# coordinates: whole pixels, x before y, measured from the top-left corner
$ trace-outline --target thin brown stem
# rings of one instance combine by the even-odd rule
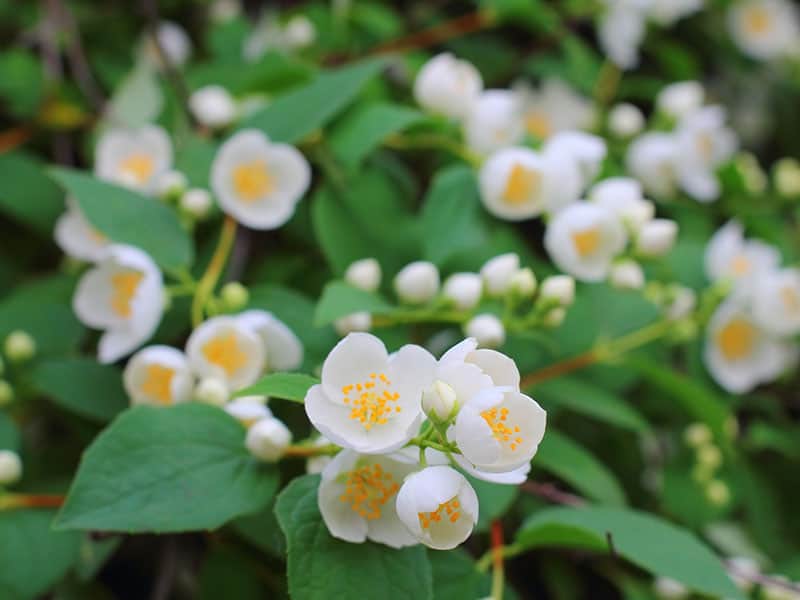
[[[553,364],[531,373],[522,378],[520,385],[523,390],[534,386],[544,381],[558,377],[586,367],[598,361],[600,356],[593,350],[589,351],[559,362]]]
[[[552,484],[546,483],[541,483],[528,480],[518,486],[524,492],[542,498],[552,503],[577,507],[586,505],[587,501],[581,497],[561,490]]]
[[[486,11],[476,11],[450,20],[413,34],[378,46],[371,51],[369,55],[380,55],[394,53],[402,53],[431,46],[489,27],[495,23],[494,15]]]
[[[5,510],[21,508],[60,508],[63,504],[65,500],[65,496],[56,494],[44,494],[40,495],[28,494],[10,494],[0,495],[0,510]]]

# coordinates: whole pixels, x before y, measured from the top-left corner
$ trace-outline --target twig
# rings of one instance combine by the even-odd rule
[[[91,71],[83,46],[78,26],[68,5],[60,0],[54,0],[64,29],[67,34],[67,42],[65,48],[70,68],[77,83],[98,114],[102,113],[105,103],[105,97]]]
[[[161,566],[151,594],[151,600],[169,600],[175,580],[178,568],[178,561],[177,542],[175,536],[168,536],[165,541],[162,556]]]
[[[492,579],[491,596],[492,600],[502,600],[505,576],[504,571],[504,554],[503,550],[504,546],[502,524],[499,519],[495,519],[491,525],[492,560],[493,564]]]
[[[158,35],[158,29],[160,20],[158,11],[157,0],[142,0],[141,4],[143,13],[147,21],[147,33],[151,38],[168,80],[174,89],[177,95],[181,105],[189,119],[192,120],[192,113],[188,109],[189,89],[179,69],[173,64]]]
[[[548,366],[527,375],[521,379],[520,385],[521,389],[526,389],[547,380],[555,378],[586,367],[592,364],[598,360],[598,355],[593,349],[584,353]]]
[[[233,218],[226,215],[220,234],[217,246],[205,272],[198,283],[192,304],[191,311],[192,324],[195,328],[202,323],[206,302],[213,291],[226,264],[236,236],[237,224]]]
[[[584,506],[588,504],[586,500],[579,496],[568,493],[558,489],[555,485],[547,483],[540,483],[528,480],[519,486],[521,490],[532,495],[540,497],[553,503],[558,504],[575,507]]]
[[[60,508],[63,504],[65,500],[65,496],[56,494],[43,494],[39,495],[33,494],[18,494],[7,493],[0,496],[0,510],[5,510],[23,508]]]
[[[487,11],[477,11],[453,19],[416,33],[378,46],[371,51],[369,55],[380,55],[392,53],[402,53],[411,50],[421,49],[492,26],[496,21],[494,15]]]

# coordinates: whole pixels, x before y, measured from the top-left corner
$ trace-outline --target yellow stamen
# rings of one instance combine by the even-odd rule
[[[539,172],[533,169],[529,169],[518,163],[515,163],[508,176],[505,189],[503,193],[503,199],[509,204],[515,205],[523,203],[529,200],[531,196],[538,192],[541,181],[541,177]]]
[[[540,140],[543,140],[550,136],[552,132],[552,124],[548,114],[539,111],[531,110],[525,117],[525,125],[527,132]]]
[[[734,274],[738,276],[741,276],[746,274],[750,271],[751,265],[750,261],[746,257],[742,255],[737,255],[731,262],[731,268]]]
[[[584,230],[573,232],[571,236],[576,250],[581,259],[591,255],[597,250],[600,245],[601,239],[600,230],[596,227],[592,227]]]
[[[233,171],[233,186],[240,200],[246,203],[251,203],[259,199],[273,191],[274,187],[274,182],[268,170],[266,162],[262,160],[257,159],[237,165]]]
[[[371,465],[365,464],[345,474],[345,492],[338,498],[343,502],[349,504],[352,510],[368,520],[380,519],[382,512],[382,507],[399,491],[399,485],[394,479],[391,473],[385,472],[380,464],[376,463]]]
[[[498,442],[509,443],[511,451],[516,450],[517,446],[522,443],[522,438],[516,437],[512,439],[512,435],[520,431],[518,426],[513,426],[508,423],[509,417],[509,409],[504,407],[499,409],[496,407],[486,410],[480,413],[490,428],[494,437]]]
[[[447,517],[450,523],[456,523],[460,517],[460,512],[457,510],[460,506],[457,497],[455,497],[442,504],[434,511],[430,512],[418,512],[418,518],[423,529],[428,529],[432,524],[441,522],[443,515]]]
[[[247,364],[248,360],[247,354],[240,348],[235,334],[231,332],[216,337],[212,339],[203,346],[202,351],[207,361],[222,368],[228,376],[233,375],[239,369]]]
[[[788,312],[795,314],[800,313],[800,297],[794,288],[787,286],[782,288],[780,292],[781,299]]]
[[[762,35],[768,32],[772,27],[772,17],[770,13],[766,8],[759,6],[753,6],[748,9],[744,17],[745,29],[750,33],[756,35]]]
[[[137,271],[123,271],[115,274],[111,276],[111,285],[112,289],[111,304],[112,310],[121,317],[126,318],[130,317],[132,312],[131,303],[138,287],[144,276]]]
[[[146,367],[146,378],[142,385],[142,392],[147,395],[153,397],[162,404],[169,404],[172,398],[171,391],[172,380],[175,374],[175,370],[158,364],[151,364]]]
[[[726,360],[733,361],[745,358],[751,353],[756,342],[757,332],[755,328],[750,322],[740,317],[736,317],[728,322],[717,334],[716,339],[719,348]]]
[[[390,414],[402,412],[402,406],[390,404],[398,401],[400,397],[399,393],[391,391],[391,383],[384,373],[377,374],[373,372],[364,383],[356,382],[342,387],[343,403],[351,407],[349,418],[360,422],[368,432],[375,425],[387,424]],[[353,391],[357,392],[351,397]]]
[[[148,181],[153,174],[155,167],[153,159],[148,155],[140,153],[136,153],[128,156],[119,163],[119,168],[120,172],[127,174],[133,177],[137,183],[142,183]]]

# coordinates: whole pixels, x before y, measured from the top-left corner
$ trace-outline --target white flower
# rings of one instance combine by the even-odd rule
[[[645,281],[645,276],[641,266],[636,262],[630,259],[626,259],[616,263],[612,266],[609,278],[610,283],[616,288],[637,290],[643,288]]]
[[[263,344],[266,358],[265,367],[268,371],[291,371],[297,369],[302,365],[304,353],[302,343],[290,328],[271,313],[263,310],[248,310],[237,315],[236,319],[243,325],[256,333],[260,338]]]
[[[468,61],[458,59],[449,53],[441,53],[426,62],[418,74],[414,83],[414,97],[418,104],[430,112],[461,120],[467,117],[483,88],[483,82],[479,71]]]
[[[260,336],[249,326],[237,317],[227,316],[218,316],[207,320],[194,330],[187,341],[186,350],[190,365],[197,376],[205,378],[210,377],[218,378],[226,382],[230,390],[236,390],[254,383],[263,370],[266,359],[265,345]]]
[[[344,450],[331,460],[322,472],[318,495],[318,505],[325,524],[333,537],[356,543],[362,543],[368,539],[395,548],[399,548],[416,544],[416,540],[399,519],[395,504],[402,481],[416,469],[416,462],[403,452],[377,456],[360,454],[351,450]]]
[[[759,384],[773,380],[796,360],[796,349],[772,337],[760,327],[738,299],[733,297],[720,305],[710,319],[707,329],[707,337],[704,352],[704,360],[711,374],[720,385],[731,393],[746,393]]]
[[[453,387],[441,380],[436,380],[432,385],[423,392],[422,401],[422,407],[425,414],[431,419],[441,422],[445,422],[452,416],[459,407],[457,394]]]
[[[223,406],[229,400],[230,394],[226,381],[216,377],[207,377],[200,380],[193,393],[194,399],[200,402],[216,406]]]
[[[576,163],[581,179],[576,195],[567,181],[560,184],[567,188],[563,193],[564,199],[551,206],[551,211],[559,208],[576,199],[580,192],[592,182],[599,172],[607,151],[606,143],[602,138],[588,133],[577,131],[563,131],[552,136],[545,145],[543,151],[544,155],[552,160],[563,160],[567,157]]]
[[[396,275],[393,283],[396,294],[401,301],[411,304],[423,304],[433,299],[439,291],[440,283],[439,271],[433,263],[425,261],[416,261],[407,265]]]
[[[215,129],[227,126],[235,119],[237,110],[235,100],[225,88],[219,85],[206,85],[192,93],[189,99],[189,107],[194,117],[200,124]]]
[[[55,241],[64,253],[71,257],[89,262],[95,262],[102,257],[109,243],[108,238],[93,227],[81,211],[74,199],[67,197],[67,209],[58,219],[55,225],[54,234]]]
[[[659,577],[654,580],[653,587],[654,591],[657,597],[662,600],[682,600],[688,598],[690,595],[690,591],[681,583],[673,579],[665,577]]]
[[[655,210],[653,203],[643,197],[641,184],[634,179],[626,177],[612,177],[599,182],[592,187],[588,195],[589,200],[616,214],[626,225],[633,232],[639,231],[642,226],[653,218]]]
[[[753,313],[760,326],[773,335],[787,337],[800,333],[800,270],[795,268],[776,271],[769,271],[758,275],[753,293]]]
[[[309,18],[302,14],[296,14],[291,17],[285,25],[283,31],[283,41],[288,48],[297,49],[308,47],[315,42],[317,34],[315,25]]]
[[[645,119],[640,109],[636,106],[630,103],[623,102],[613,106],[609,112],[608,117],[608,128],[612,135],[621,138],[629,138],[641,132],[645,125]]]
[[[519,271],[520,267],[519,256],[515,253],[508,253],[496,256],[486,262],[481,268],[480,273],[489,296],[496,297],[502,296],[509,292],[512,280],[515,274]]]
[[[110,245],[95,266],[86,272],[78,283],[73,300],[73,309],[78,318],[89,327],[105,330],[98,344],[98,359],[103,363],[113,362],[137,348],[153,335],[161,319],[164,307],[164,290],[161,272],[149,256],[137,248],[121,245]]]
[[[10,450],[0,450],[0,486],[9,486],[14,484],[21,478],[23,469],[21,460],[18,454]]]
[[[705,268],[708,278],[712,281],[729,279],[737,283],[749,282],[760,273],[764,273],[777,268],[780,262],[780,255],[777,249],[759,240],[745,240],[743,234],[743,227],[737,221],[730,221],[718,230],[709,241],[705,253]]]
[[[236,133],[221,146],[211,167],[211,185],[222,210],[246,226],[256,229],[275,229],[289,220],[294,213],[296,205],[309,187],[311,179],[311,169],[305,157],[291,145],[271,142],[261,131],[248,129]]]
[[[495,315],[487,313],[477,315],[472,318],[465,324],[464,329],[465,334],[470,337],[475,338],[482,347],[490,348],[499,347],[505,342],[506,334],[502,321]]]
[[[518,485],[522,483],[526,480],[531,468],[531,464],[527,463],[514,470],[498,473],[482,471],[477,469],[460,454],[453,454],[452,457],[460,469],[472,477],[492,483],[504,485]],[[427,461],[429,465],[450,465],[450,458],[445,454],[431,448],[427,448],[425,453]]]
[[[449,276],[445,281],[443,286],[442,295],[451,301],[460,310],[466,311],[474,308],[481,300],[483,288],[483,280],[479,274],[466,272],[462,273],[455,273]]]
[[[128,362],[123,373],[124,387],[133,404],[170,405],[187,401],[193,396],[194,378],[184,354],[175,348],[162,345],[148,346],[134,354]]]
[[[335,320],[333,324],[335,330],[340,336],[344,336],[350,333],[357,332],[365,332],[370,330],[372,325],[372,318],[369,312],[362,311],[350,314]]]
[[[597,32],[600,44],[606,56],[621,69],[627,70],[636,67],[639,61],[639,47],[644,38],[646,27],[644,10],[646,3],[634,0],[605,0],[608,8],[600,20]]]
[[[478,519],[478,497],[464,476],[448,466],[431,466],[411,475],[406,479],[397,495],[396,508],[399,518],[416,540],[431,548],[443,550],[455,548],[469,537]]]
[[[245,428],[249,429],[258,422],[272,417],[272,413],[265,404],[266,399],[262,396],[246,396],[237,398],[230,402],[224,405],[224,410],[242,424]]]
[[[421,405],[422,392],[432,383],[436,361],[427,351],[418,346],[408,345],[389,356],[383,343],[377,337],[364,333],[351,333],[337,344],[326,359],[322,367],[321,384],[313,386],[306,395],[305,408],[310,421],[323,435],[338,445],[365,453],[373,454],[393,451],[401,447],[417,433],[422,416]]]
[[[145,34],[144,45],[145,58],[155,65],[162,66],[164,62],[161,52],[165,54],[167,59],[172,66],[181,67],[188,61],[192,51],[192,43],[185,30],[179,25],[170,21],[160,21],[156,29],[157,45],[149,33]]]
[[[524,125],[520,115],[518,98],[513,91],[492,89],[485,91],[479,95],[468,114],[463,126],[466,143],[471,150],[481,155],[487,155],[497,150],[520,143],[524,136]]]
[[[577,203],[566,208],[555,216],[547,226],[544,243],[549,255],[560,269],[584,281],[602,281],[608,275],[612,260],[626,247],[627,235],[622,224],[615,214],[599,206],[588,203]]]
[[[381,284],[382,273],[380,265],[375,258],[365,258],[353,262],[348,267],[345,273],[344,278],[350,285],[368,292],[375,292]]]
[[[675,137],[671,134],[660,132],[648,132],[637,138],[630,144],[626,157],[627,170],[640,181],[648,193],[661,198],[668,197],[674,194],[677,184],[677,178],[675,162],[678,149]]]
[[[526,266],[515,273],[511,280],[510,287],[512,292],[522,298],[529,298],[533,296],[536,290],[537,281],[532,269]]]
[[[644,256],[651,257],[662,256],[671,250],[675,243],[678,231],[678,226],[676,222],[668,219],[654,219],[649,222],[644,224],[637,234],[636,241],[636,249],[638,253]]]
[[[575,282],[574,278],[568,275],[557,275],[545,278],[542,283],[540,291],[540,298],[556,300],[560,304],[566,306],[570,305],[574,302],[575,292]]]
[[[180,208],[193,218],[197,220],[201,220],[209,214],[213,206],[213,202],[209,191],[201,188],[190,188],[184,192],[180,198]]]
[[[245,444],[252,455],[265,462],[275,462],[281,458],[292,441],[292,434],[283,422],[274,417],[267,417],[258,421],[249,428],[246,435]]]
[[[587,129],[591,127],[595,119],[595,111],[592,101],[576,93],[569,85],[558,79],[546,79],[537,91],[524,84],[515,86],[515,90],[519,95],[519,108],[527,133],[540,140],[544,140],[559,131]]]
[[[154,125],[147,125],[137,129],[112,129],[105,132],[98,141],[95,150],[95,162],[94,173],[98,178],[145,192],[154,192],[159,177],[170,169],[172,162],[172,144],[167,134],[161,127]]]
[[[786,0],[740,0],[729,8],[727,17],[728,29],[735,44],[747,55],[758,60],[769,60],[797,52],[800,35],[800,21],[796,5]]]
[[[656,98],[656,105],[659,110],[676,119],[683,118],[700,109],[704,103],[705,97],[705,91],[702,85],[697,81],[683,81],[673,83],[663,88],[658,94]]]

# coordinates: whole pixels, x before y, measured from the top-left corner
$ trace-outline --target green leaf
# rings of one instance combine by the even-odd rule
[[[617,505],[626,505],[626,500],[624,491],[611,471],[583,447],[571,439],[556,431],[549,429],[540,445],[533,462],[534,466],[544,469],[568,483],[585,496],[604,504]]]
[[[728,577],[718,558],[689,531],[643,512],[618,508],[587,507],[583,508],[554,508],[541,511],[529,518],[518,531],[516,543],[526,549],[548,546],[585,548],[597,551],[613,551],[608,546],[609,536],[614,552],[653,574],[674,579],[694,590],[711,596],[743,600],[743,595]]]
[[[38,390],[52,398],[57,404],[84,417],[101,421],[109,421],[128,406],[128,398],[122,384],[122,375],[119,369],[111,365],[102,365],[91,359],[85,358],[72,358],[74,359],[53,360],[37,365],[32,375],[33,384]]]
[[[355,167],[373,150],[380,145],[382,141],[392,134],[398,132],[423,119],[424,115],[418,111],[404,106],[382,102],[360,107],[344,118],[332,129],[329,140],[332,151],[346,166]]]
[[[82,529],[136,532],[170,532],[216,528],[234,517],[256,511],[268,503],[277,485],[277,476],[273,467],[258,464],[244,446],[245,428],[219,408],[196,403],[186,403],[169,407],[137,406],[122,414],[98,436],[85,453],[56,524],[59,529]]]
[[[44,73],[39,60],[34,55],[32,50],[16,49],[12,46],[8,46],[0,54],[0,97],[11,113],[20,118],[31,118],[35,116],[40,106],[44,93]]]
[[[50,238],[56,218],[64,211],[63,193],[46,175],[43,164],[37,158],[21,152],[0,153],[0,212],[16,221],[29,227],[41,235]]]
[[[19,452],[21,436],[16,424],[5,412],[0,412],[0,450],[11,450]]]
[[[310,475],[294,479],[277,498],[276,511],[278,521],[287,538],[289,594],[293,600],[327,600],[331,598],[357,598],[361,600],[384,600],[389,590],[392,600],[424,600],[433,598],[431,569],[423,546],[407,547],[399,550],[372,543],[354,544],[335,539],[329,534],[320,514],[317,501],[317,491],[320,476]]]
[[[373,313],[385,313],[393,307],[380,297],[374,294],[354,287],[342,281],[333,281],[326,285],[316,309],[314,320],[317,325],[325,325],[332,322],[341,317],[354,313],[362,311]]]
[[[262,395],[302,403],[309,388],[314,385],[320,383],[318,378],[301,373],[273,373],[265,376],[254,384],[235,393],[236,397],[252,395]]]
[[[448,551],[440,551],[428,550],[428,557],[433,570],[434,596],[435,600],[460,600],[484,598],[489,596],[491,584],[491,576],[477,570],[474,560],[464,551],[459,549]]]
[[[311,83],[280,97],[268,106],[245,121],[243,127],[247,128],[254,127],[262,130],[274,141],[293,143],[298,141],[325,124],[354,100],[366,82],[377,74],[383,66],[383,62],[379,60],[372,60],[321,73]]]
[[[185,142],[176,152],[175,168],[185,174],[190,185],[205,188],[209,188],[209,178],[211,167],[217,151],[217,145],[206,139],[198,137],[192,137]]]
[[[93,226],[115,242],[137,246],[149,254],[161,267],[176,268],[189,265],[192,260],[193,250],[192,241],[181,225],[174,211],[162,202],[131,190],[102,181],[79,171],[61,168],[52,168],[49,173],[75,197],[81,209]]]
[[[487,531],[492,521],[506,513],[519,495],[519,488],[515,485],[504,485],[492,483],[469,476],[468,477],[469,481],[478,496],[480,507],[478,524],[476,526],[477,531]]]
[[[73,532],[52,532],[51,527],[53,511],[38,509],[0,511],[0,554],[3,558],[3,567],[0,571],[0,597],[6,600],[27,600],[39,597],[46,592],[62,578],[78,558],[80,534]]]

